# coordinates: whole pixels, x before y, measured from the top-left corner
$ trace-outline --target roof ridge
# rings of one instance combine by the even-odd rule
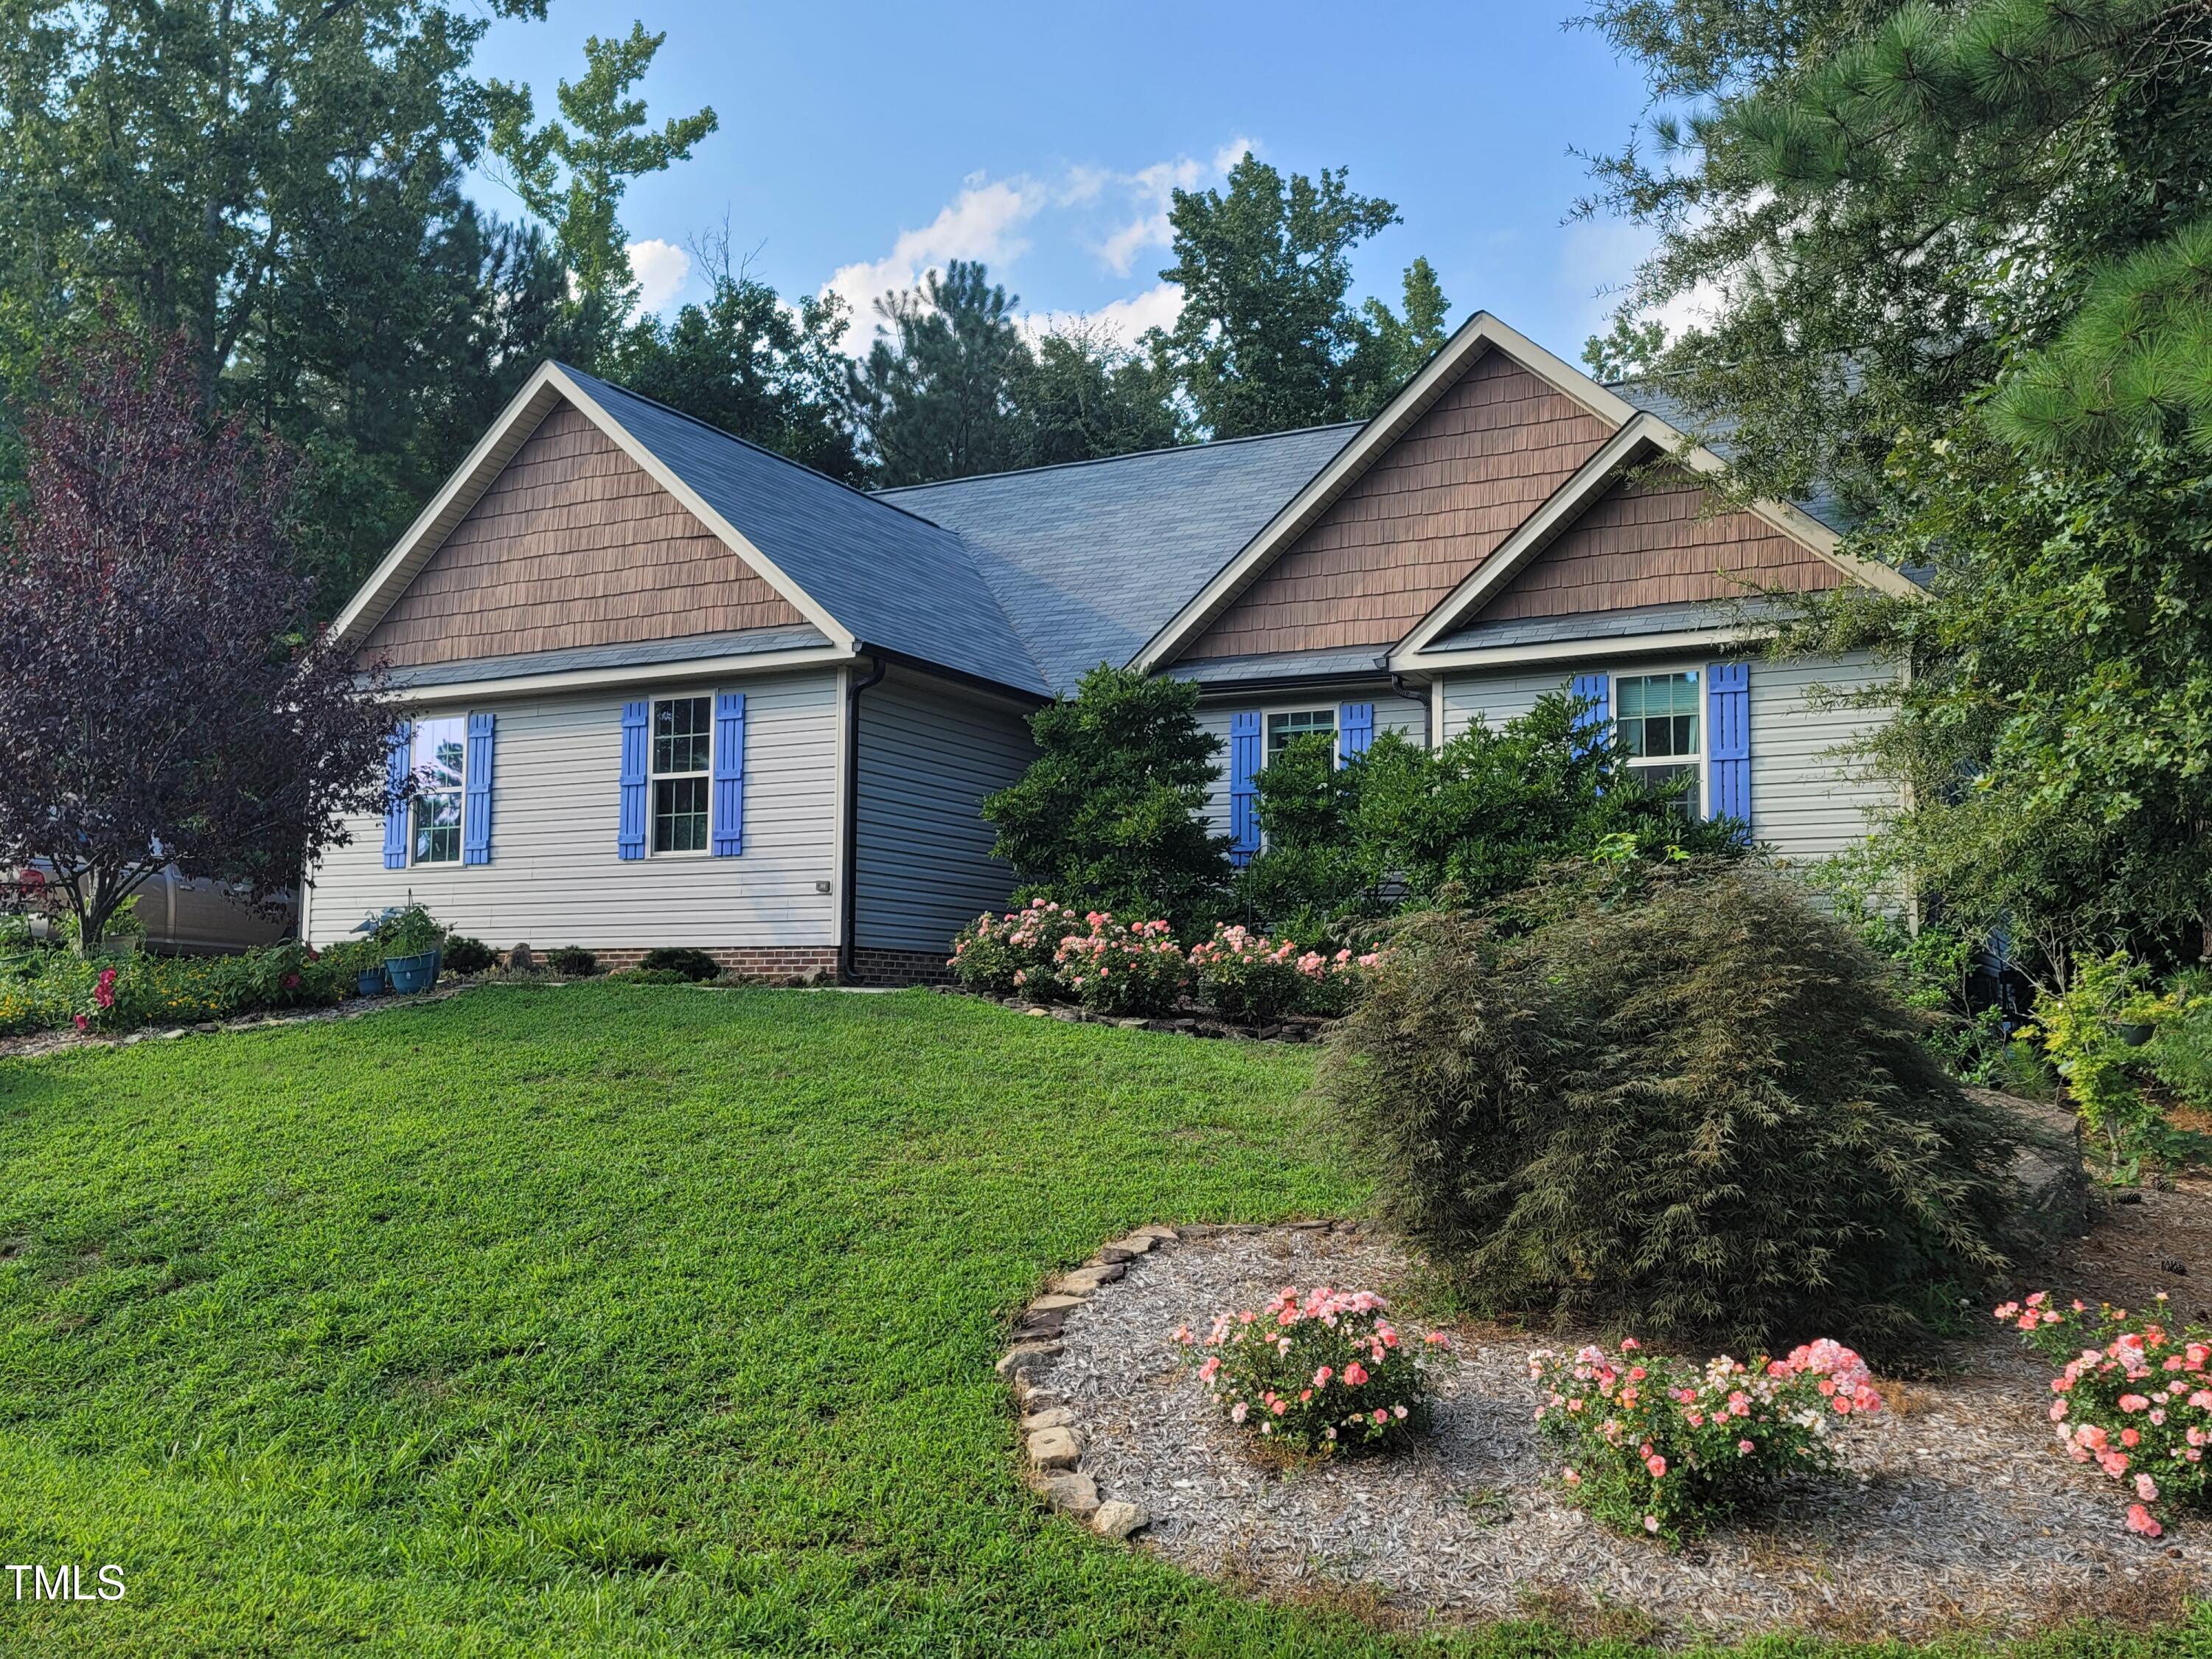
[[[1363,420],[1349,419],[1270,432],[1158,447],[1149,449],[955,477],[913,484],[892,486],[867,493],[878,501],[890,495],[974,483],[986,479],[1019,477],[1038,473],[1109,465],[1152,456],[1193,454],[1308,434],[1358,428],[1366,423]]]

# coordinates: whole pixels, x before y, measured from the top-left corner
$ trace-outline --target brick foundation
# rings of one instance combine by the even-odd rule
[[[921,951],[856,947],[854,955],[857,982],[868,985],[949,985],[954,982],[945,951]]]
[[[834,946],[810,947],[702,947],[726,973],[736,977],[774,981],[817,974],[834,979],[838,969],[838,954]],[[595,948],[592,951],[601,971],[635,968],[647,951],[646,948]]]

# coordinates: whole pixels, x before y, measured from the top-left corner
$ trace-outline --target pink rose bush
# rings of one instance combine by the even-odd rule
[[[1348,1003],[1355,976],[1376,964],[1375,954],[1355,957],[1347,948],[1333,953],[1303,949],[1291,939],[1273,939],[1238,926],[1219,925],[1210,939],[1194,946],[1189,955],[1202,998],[1226,1017],[1261,1022],[1276,1019],[1289,1012],[1337,1013]]]
[[[1197,1376],[1231,1421],[1264,1439],[1313,1453],[1328,1454],[1384,1444],[1425,1430],[1428,1417],[1426,1366],[1450,1352],[1450,1340],[1442,1332],[1408,1340],[1387,1320],[1385,1300],[1370,1291],[1342,1291],[1323,1285],[1306,1292],[1287,1286],[1260,1309],[1218,1314],[1202,1341],[1186,1328],[1176,1339],[1198,1354]]]
[[[1559,1460],[1559,1478],[1576,1504],[1618,1530],[1656,1535],[1673,1544],[1703,1533],[1756,1487],[1789,1473],[1831,1473],[1837,1463],[1832,1432],[1852,1417],[1877,1412],[1882,1404],[1864,1362],[1849,1348],[1826,1339],[1796,1349],[1784,1359],[1756,1358],[1749,1365],[1723,1355],[1703,1365],[1645,1353],[1632,1338],[1614,1353],[1589,1345],[1571,1357],[1544,1350],[1529,1356],[1530,1374],[1543,1393],[1534,1414],[1540,1434]]]
[[[1093,911],[1084,918],[1087,931],[1064,937],[1054,957],[1060,985],[1085,1007],[1100,1012],[1128,1016],[1157,1016],[1174,1010],[1190,979],[1188,960],[1164,920],[1153,920],[1131,924],[1120,921],[1109,912]]]
[[[1041,896],[1022,909],[997,915],[986,912],[957,936],[948,965],[963,985],[994,996],[1027,995],[1042,1001],[1060,998],[1055,961],[1062,939],[1081,924],[1077,913]]]
[[[2212,1378],[2205,1374],[2212,1355],[2212,1333],[2193,1328],[2177,1333],[2163,1323],[2166,1297],[2160,1292],[2154,1318],[2134,1321],[2126,1310],[2101,1305],[2094,1314],[2078,1300],[2062,1310],[2044,1291],[2020,1301],[1996,1307],[1996,1317],[2018,1329],[2027,1344],[2063,1368],[2050,1383],[2054,1398],[2048,1412],[2057,1443],[2076,1463],[2094,1463],[2133,1499],[2125,1513],[2128,1529],[2153,1539],[2163,1534],[2162,1513],[2205,1505],[2208,1488],[2205,1449],[2212,1446]]]

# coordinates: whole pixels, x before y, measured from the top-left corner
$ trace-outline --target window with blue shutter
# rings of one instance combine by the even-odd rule
[[[1612,720],[1608,676],[1601,672],[1573,676],[1569,683],[1572,697],[1589,705],[1576,717],[1575,728],[1578,732],[1595,732],[1602,735]],[[1588,751],[1586,746],[1577,750],[1577,754]]]
[[[491,861],[492,803],[495,716],[489,713],[473,713],[468,716],[467,727],[463,823],[463,864],[487,865]]]
[[[387,743],[387,800],[384,821],[383,865],[387,869],[405,869],[408,861],[409,806],[403,794],[410,770],[410,721],[397,722]]]
[[[1373,703],[1346,703],[1340,705],[1339,714],[1339,754],[1340,762],[1347,762],[1366,752],[1372,744],[1375,730],[1375,711]]]
[[[710,852],[714,856],[737,856],[743,851],[743,793],[746,721],[744,694],[724,691],[716,696],[713,743],[712,823]]]
[[[1261,720],[1256,711],[1232,714],[1230,744],[1231,861],[1240,866],[1248,862],[1259,848],[1260,838],[1254,777],[1261,769]]]
[[[1738,818],[1748,827],[1752,816],[1748,662],[1741,659],[1710,665],[1708,671],[1709,700],[1709,817]]]
[[[646,853],[649,701],[628,702],[623,707],[618,840],[618,856],[623,860],[642,860]]]

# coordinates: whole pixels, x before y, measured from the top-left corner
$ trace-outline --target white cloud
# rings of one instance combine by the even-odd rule
[[[650,239],[629,244],[626,249],[639,289],[639,307],[645,313],[657,313],[676,298],[689,279],[691,261],[686,252],[678,246],[659,239]]]
[[[957,196],[925,228],[901,232],[886,258],[839,267],[824,288],[846,301],[854,323],[844,342],[847,350],[863,355],[878,330],[874,301],[885,292],[915,286],[924,271],[957,259],[1000,264],[1012,260],[1029,245],[1017,232],[1046,206],[1051,192],[1025,177],[993,182],[971,173]]]
[[[1182,291],[1178,284],[1162,283],[1149,290],[1117,300],[1093,311],[1052,311],[1027,313],[1022,320],[1023,331],[1032,338],[1066,329],[1085,329],[1102,333],[1124,347],[1131,347],[1152,327],[1171,328],[1182,308]]]
[[[1657,246],[1656,234],[1646,228],[1628,223],[1583,222],[1571,226],[1563,242],[1560,258],[1560,278],[1582,304],[1576,320],[1585,333],[1606,333],[1641,264]],[[1664,325],[1670,339],[1688,328],[1709,324],[1718,313],[1723,296],[1719,288],[1703,283],[1686,293],[1677,295],[1651,315]]]

